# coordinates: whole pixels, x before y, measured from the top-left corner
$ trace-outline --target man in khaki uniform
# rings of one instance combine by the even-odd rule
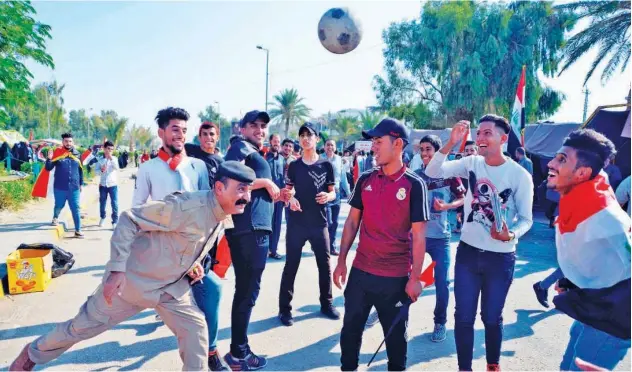
[[[208,334],[204,315],[197,306],[190,290],[191,284],[201,279],[204,274],[200,262],[212,246],[225,219],[231,214],[241,214],[250,200],[250,185],[256,177],[254,171],[239,162],[229,161],[221,164],[216,178],[214,190],[170,194],[162,201],[153,201],[124,212],[120,218],[111,240],[111,258],[107,264],[103,282],[82,306],[74,319],[60,324],[53,330],[27,345],[12,364],[10,370],[32,370],[35,364],[44,364],[56,358],[80,341],[94,337],[147,308],[154,308],[177,338],[184,370],[207,371]]]

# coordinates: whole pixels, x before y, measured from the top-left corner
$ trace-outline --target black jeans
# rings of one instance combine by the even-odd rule
[[[359,356],[363,333],[368,316],[372,307],[375,307],[385,335],[408,297],[404,290],[409,277],[384,277],[373,275],[352,267],[344,294],[345,298],[345,311],[340,343],[341,347],[341,371],[352,371],[358,369]],[[408,318],[408,310],[393,330],[391,334],[386,340],[386,348],[388,359],[388,371],[405,371],[407,359],[407,338],[406,333]]]
[[[507,294],[513,280],[515,261],[515,253],[500,253],[480,250],[461,241],[457,249],[455,268],[454,292],[455,300],[455,337],[459,370],[465,371],[472,370],[472,363],[474,340],[474,326],[479,300],[479,294],[481,298],[481,316],[485,330],[485,345],[487,364],[499,364],[503,333],[503,319],[502,314]]]
[[[264,271],[269,244],[269,231],[254,231],[250,233],[233,236],[226,234],[230,249],[235,276],[235,294],[233,299],[231,315],[231,338],[230,353],[237,358],[243,358],[248,354],[249,350],[247,333],[251,315],[259,294],[262,275]]]
[[[292,309],[291,302],[293,297],[295,280],[301,259],[303,246],[309,241],[315,256],[319,274],[320,303],[322,307],[329,307],[332,303],[332,277],[330,265],[329,242],[328,232],[326,227],[314,227],[304,226],[294,223],[290,220],[287,230],[286,239],[286,260],[281,280],[279,299],[279,308],[282,313],[290,312]]]

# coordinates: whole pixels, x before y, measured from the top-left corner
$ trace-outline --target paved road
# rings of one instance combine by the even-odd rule
[[[250,343],[254,351],[269,356],[269,370],[338,370],[340,357],[339,336],[342,322],[325,319],[319,315],[317,269],[312,253],[306,248],[296,282],[295,309],[295,325],[290,328],[283,327],[276,318],[279,286],[284,261],[269,261],[263,279],[259,301],[254,310],[250,330]],[[0,370],[5,369],[24,344],[53,328],[56,323],[73,317],[82,303],[99,284],[109,253],[109,239],[112,233],[110,227],[97,228],[98,208],[96,185],[87,187],[82,198],[86,213],[86,240],[66,239],[58,244],[75,254],[77,263],[68,274],[54,280],[46,292],[0,298]],[[501,366],[507,370],[557,370],[568,338],[569,318],[553,310],[546,311],[536,301],[531,288],[532,283],[543,278],[556,267],[552,233],[544,223],[537,223],[519,246],[515,277],[504,313],[505,327]],[[110,331],[75,346],[58,359],[46,365],[47,370],[103,370],[108,369],[181,370],[175,339],[165,326],[155,321],[153,311],[146,310]],[[420,300],[412,306],[409,324],[409,369],[414,370],[457,370],[453,326],[454,301],[451,297],[447,340],[437,345],[428,340],[433,327],[434,290],[430,288]],[[0,213],[0,254],[4,257],[21,242],[52,241],[53,235],[47,224],[51,220],[52,200],[31,205],[28,211],[16,214]],[[230,308],[234,285],[234,274],[230,270],[224,285],[220,314],[219,349],[223,352],[228,351],[230,340]],[[377,325],[365,333],[361,358],[362,370],[382,339],[382,331]],[[484,332],[479,318],[476,324],[474,368],[481,371],[485,368]],[[130,205],[133,189],[132,170],[126,170],[121,177],[125,181],[119,193],[121,208]],[[369,370],[382,370],[386,369],[386,354],[382,350]],[[343,292],[334,288],[335,305],[343,310]],[[630,355],[620,366],[620,370],[630,370]],[[345,205],[340,217],[343,222],[349,209]],[[453,238],[453,259],[457,240]],[[67,212],[64,218],[73,225]],[[284,239],[279,252],[284,253]]]

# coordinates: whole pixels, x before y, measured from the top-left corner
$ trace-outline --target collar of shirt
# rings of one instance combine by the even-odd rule
[[[392,181],[394,181],[398,179],[403,175],[406,170],[406,166],[404,164],[401,169],[394,173],[390,175],[386,175],[383,171],[383,169],[381,166],[378,170],[378,176],[381,177],[385,177]]]

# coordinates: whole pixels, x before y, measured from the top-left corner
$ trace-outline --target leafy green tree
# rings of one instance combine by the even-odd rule
[[[373,112],[369,110],[365,110],[364,112],[360,113],[360,117],[359,119],[362,124],[362,130],[369,130],[375,127],[380,121],[384,116],[384,114],[380,112]]]
[[[585,77],[584,86],[601,63],[608,60],[603,70],[601,78],[603,84],[610,79],[617,68],[621,66],[621,73],[625,70],[629,61],[631,52],[630,37],[630,24],[631,20],[630,1],[581,1],[557,6],[556,11],[572,11],[578,19],[590,19],[590,25],[569,39],[563,49],[564,61],[560,74],[576,62],[582,56],[593,48],[600,48],[597,55]]]
[[[290,127],[298,124],[307,119],[311,111],[303,102],[304,98],[300,97],[297,90],[293,88],[294,89],[286,89],[280,92],[280,94],[274,96],[274,108],[268,112],[274,123],[283,123],[284,133],[285,137],[287,137],[290,131]]]
[[[99,134],[103,135],[107,139],[111,141],[116,145],[120,144],[124,134],[126,131],[128,122],[128,118],[120,117],[116,111],[112,110],[102,110],[100,116],[93,116],[93,121],[99,130]]]
[[[50,26],[37,22],[34,18],[36,11],[29,1],[1,1],[0,6],[0,129],[5,128],[10,120],[8,112],[12,107],[22,111],[33,100],[30,82],[33,76],[24,63],[28,60],[53,68],[54,64],[51,56],[46,53],[46,40],[51,39]]]
[[[380,106],[387,111],[396,105],[423,102],[440,117],[451,122],[455,119],[472,119],[486,112],[494,112],[508,117],[514,100],[517,85],[523,65],[527,67],[526,112],[529,121],[547,116],[558,109],[563,97],[560,93],[544,86],[539,76],[554,77],[558,67],[560,52],[565,40],[565,34],[573,25],[574,19],[569,11],[554,11],[550,2],[513,2],[509,4],[466,1],[438,1],[425,3],[420,18],[393,24],[382,34],[385,42],[385,74],[374,78],[374,86]],[[548,94],[548,99],[540,101],[543,94]],[[542,102],[553,105],[541,107]]]

